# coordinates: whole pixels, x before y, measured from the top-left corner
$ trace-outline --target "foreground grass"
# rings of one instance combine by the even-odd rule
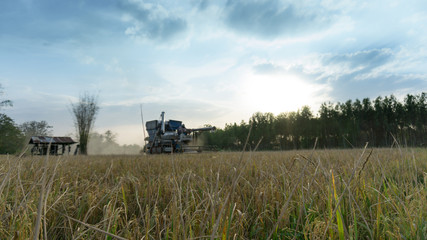
[[[243,153],[213,153],[177,155],[140,156],[39,157],[24,157],[0,156],[0,239],[112,239],[116,238],[137,239],[293,239],[391,239],[427,239],[427,149],[359,149],[354,150],[331,150]]]

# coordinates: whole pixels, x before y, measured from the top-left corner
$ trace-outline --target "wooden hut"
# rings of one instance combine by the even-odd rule
[[[76,142],[70,137],[57,137],[37,136],[33,136],[28,143],[33,145],[32,149],[31,150],[32,155],[47,155],[50,144],[50,149],[49,154],[52,155],[59,155],[70,154],[71,149],[71,145],[72,145],[78,142]]]

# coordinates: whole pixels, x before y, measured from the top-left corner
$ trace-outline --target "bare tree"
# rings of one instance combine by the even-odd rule
[[[74,116],[75,125],[77,132],[79,136],[80,148],[80,154],[87,155],[87,148],[89,137],[89,135],[95,121],[99,108],[98,104],[97,97],[89,94],[90,93],[85,93],[80,96],[78,104],[72,104],[72,109]]]

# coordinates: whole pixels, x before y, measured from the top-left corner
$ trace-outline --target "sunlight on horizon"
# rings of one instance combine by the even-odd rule
[[[253,112],[270,112],[276,115],[285,112],[297,111],[307,104],[312,110],[317,109],[317,99],[314,94],[320,90],[321,90],[321,86],[306,83],[305,81],[293,75],[280,76],[270,75],[256,75],[252,74],[246,77],[247,81],[243,88],[243,98],[247,108],[253,110]]]

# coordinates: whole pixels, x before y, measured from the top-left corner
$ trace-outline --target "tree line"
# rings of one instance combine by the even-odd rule
[[[32,136],[52,136],[52,127],[45,121],[28,121],[18,125],[8,116],[0,113],[0,154],[14,154],[22,152]],[[136,144],[128,145],[121,145],[116,142],[117,135],[108,129],[104,134],[96,132],[90,132],[86,149],[88,154],[97,155],[126,154],[139,154],[141,150],[140,146]]]
[[[96,96],[86,93],[81,95],[77,103],[72,103],[71,107],[79,143],[79,154],[87,155],[88,153],[93,154],[138,154],[142,148],[136,144],[130,145],[119,145],[116,141],[116,135],[109,130],[102,134],[91,131],[93,127],[99,108]],[[16,124],[12,118],[0,112],[0,154],[14,154],[22,152],[32,136],[52,136],[52,127],[45,121],[28,121],[21,124]],[[9,100],[0,99],[0,110],[5,107],[13,107],[13,102]],[[0,98],[3,93],[1,83],[0,85]]]
[[[52,136],[52,127],[45,121],[28,121],[19,125],[15,123],[13,119],[3,113],[0,113],[0,154],[14,154],[23,151],[32,136]],[[86,149],[89,132],[91,128],[94,117],[99,109],[94,98],[87,94],[80,98],[80,101],[76,104],[72,104],[72,108],[74,115],[76,128],[79,134],[79,138],[83,141],[83,144],[81,143],[80,153],[87,154],[87,149]],[[12,107],[14,103],[10,100],[4,99],[0,99],[0,110],[5,107]],[[3,94],[3,89],[0,83],[0,98]],[[85,118],[90,120],[89,124],[86,123]],[[87,110],[92,110],[95,109],[95,114]],[[80,136],[83,134],[87,134],[82,137]],[[83,131],[81,128],[83,126]]]
[[[336,103],[326,102],[321,105],[316,116],[307,105],[295,112],[280,113],[276,116],[271,113],[264,113],[258,112],[252,115],[248,122],[243,121],[239,124],[235,123],[226,125],[224,129],[219,129],[215,132],[203,133],[199,138],[207,145],[212,145],[224,150],[241,150],[246,140],[251,126],[252,126],[248,144],[253,149],[262,137],[258,150],[276,150],[305,149],[312,148],[317,140],[317,148],[345,148],[362,147],[369,141],[369,146],[380,147],[387,147],[397,143],[403,146],[417,147],[427,145],[427,96],[425,92],[417,95],[407,94],[403,101],[399,101],[395,96],[378,97],[372,101],[368,98],[345,101]]]
[[[412,147],[427,145],[427,96],[425,92],[417,95],[408,94],[402,101],[397,100],[395,96],[378,97],[372,101],[368,98],[345,101],[336,103],[326,102],[321,105],[316,116],[307,105],[295,112],[288,112],[275,115],[271,113],[254,113],[248,122],[228,124],[222,129],[212,132],[204,132],[197,138],[207,145],[215,146],[224,150],[241,150],[249,134],[249,147],[253,149],[262,138],[257,149],[264,150],[276,150],[305,149],[312,148],[317,138],[317,148],[339,148],[362,147],[368,142],[370,146],[379,147],[388,147],[395,143]],[[46,121],[31,121],[18,125],[7,115],[0,113],[0,154],[20,152],[31,136],[51,135],[51,128]],[[80,154],[87,154],[87,147],[89,136],[99,108],[95,97],[84,94],[77,103],[72,105],[76,129],[80,139]],[[111,141],[112,132],[108,132],[104,135],[95,133],[91,134],[94,141],[91,147],[96,148],[106,148],[119,147],[116,143]],[[12,101],[0,99],[0,108],[12,106]],[[124,146],[128,152],[136,152],[136,146]],[[0,98],[2,93],[0,84]]]

